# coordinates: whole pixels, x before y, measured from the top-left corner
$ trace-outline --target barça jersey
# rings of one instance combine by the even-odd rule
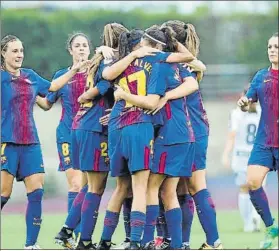
[[[105,95],[110,86],[110,82],[102,78],[102,73],[104,69],[107,65],[103,60],[100,65],[94,77],[94,83],[91,75],[88,76],[86,82],[86,90],[93,87],[97,88],[99,92],[99,95],[89,102],[83,104],[79,107],[78,111],[73,120],[72,129],[77,129],[89,131],[100,132],[100,133],[104,131],[104,127],[98,122],[100,118],[105,115],[105,110],[109,108],[108,101]]]
[[[132,94],[145,96],[151,94],[164,95],[165,86],[158,81],[159,77],[159,70],[161,62],[165,62],[170,53],[166,53],[160,52],[153,56],[148,56],[134,60],[122,74],[119,78],[118,84],[127,92]],[[108,130],[111,131],[122,128],[126,126],[138,123],[145,123],[149,122],[152,123],[152,116],[144,113],[142,108],[137,107],[129,103],[124,100],[120,100],[115,103],[110,116],[108,127]]]
[[[250,98],[255,102],[259,100],[260,105],[262,110],[261,112],[261,116],[257,133],[255,143],[262,145],[266,147],[279,147],[279,139],[278,135],[279,119],[278,108],[279,102],[278,87],[278,71],[270,68],[266,68],[261,70],[257,72],[253,79],[251,84],[246,94],[247,98],[250,99]]]
[[[166,105],[159,111],[163,118],[163,126],[159,130],[158,138],[162,144],[167,145],[190,142],[194,142],[195,140],[194,134],[190,118],[186,101],[187,97],[177,99],[169,100]],[[191,73],[180,65],[182,64],[168,64],[164,63],[166,64],[161,64],[160,73],[160,83],[166,82],[167,90],[166,92],[176,88],[183,82],[183,78],[187,77],[191,77]]]
[[[34,71],[31,69],[22,68],[20,71],[20,77],[12,76],[9,72],[1,70],[1,142],[9,142],[17,144],[34,144],[39,143],[39,140],[33,114],[33,110],[37,95],[46,96],[50,87],[50,82],[40,76]]]
[[[204,107],[203,101],[200,90],[198,90],[193,93],[187,96],[187,105],[191,120],[195,136],[196,139],[200,138],[204,136],[208,136],[209,134],[209,124],[207,114]],[[197,73],[195,72],[191,72],[192,76],[196,79],[197,79]],[[185,64],[182,66],[189,70],[190,72],[190,68]],[[182,78],[186,77],[187,75],[184,76],[182,71]]]
[[[59,124],[57,128],[57,142],[60,143],[66,142],[69,143],[71,142],[71,137],[70,135],[73,119],[76,114],[78,110],[80,105],[78,102],[78,97],[84,92],[86,83],[86,77],[87,77],[86,73],[82,73],[78,72],[72,78],[63,88],[56,92],[49,92],[46,98],[52,104],[56,102],[61,97],[62,112]],[[56,72],[53,79],[55,79],[63,75],[70,70],[70,68],[66,68]]]

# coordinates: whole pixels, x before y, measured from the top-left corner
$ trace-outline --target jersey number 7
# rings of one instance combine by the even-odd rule
[[[129,75],[120,79],[119,82],[120,87],[126,92],[131,93],[137,95],[145,96],[146,94],[146,76],[144,70],[142,70],[137,72],[136,72]],[[130,103],[126,102],[126,109],[127,107],[131,107],[134,106]],[[133,85],[132,85],[136,80],[136,90],[133,90]]]

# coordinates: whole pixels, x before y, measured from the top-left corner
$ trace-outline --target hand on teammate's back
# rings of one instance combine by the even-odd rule
[[[120,86],[116,85],[115,84],[115,88],[114,95],[115,101],[119,101],[119,100],[123,99],[123,94],[124,96],[125,92]]]
[[[108,123],[112,109],[106,109],[105,112],[110,112],[108,114],[104,116],[99,119],[100,124],[104,126],[108,125]]]
[[[157,106],[154,110],[146,110],[145,113],[154,115],[160,110],[164,107],[168,100],[166,97],[162,97],[162,99],[161,97]]]
[[[158,50],[158,49],[146,46],[143,46],[138,49],[132,52],[133,55],[137,58],[145,57],[146,56],[154,56],[156,52],[160,52],[160,50]]]
[[[108,60],[112,59],[115,55],[115,51],[116,52],[119,50],[106,46],[101,46],[97,48],[96,48],[95,52],[98,53],[102,53],[103,57],[107,60]]]

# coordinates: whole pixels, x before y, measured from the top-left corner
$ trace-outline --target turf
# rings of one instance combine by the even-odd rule
[[[260,240],[262,240],[264,236],[264,232],[256,233],[242,233],[242,223],[238,211],[219,211],[217,217],[220,237],[224,245],[224,249],[258,249]],[[25,241],[25,219],[24,215],[15,215],[5,214],[1,216],[1,249],[22,249]],[[43,221],[38,243],[43,249],[60,249],[60,247],[54,243],[53,239],[57,232],[58,232],[64,221],[66,215],[56,214],[44,214]],[[205,239],[204,234],[198,220],[195,214],[191,236],[191,249],[197,249]],[[101,234],[104,214],[102,212],[99,217],[95,231],[93,235],[93,241],[98,242]],[[113,242],[120,243],[124,238],[124,228],[122,218],[113,238]],[[274,211],[272,215],[278,215],[278,211]]]

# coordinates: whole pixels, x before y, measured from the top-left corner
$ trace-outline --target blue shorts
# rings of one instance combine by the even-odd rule
[[[71,144],[70,144],[66,142],[62,143],[57,143],[57,146],[60,163],[59,164],[58,171],[66,171],[68,169],[74,167],[72,166],[71,157]]]
[[[71,134],[72,140],[71,144],[72,160],[73,168],[83,171],[108,172],[109,170],[109,162],[107,149],[108,147],[107,141],[107,137],[100,133],[96,132],[81,130],[73,130]]]
[[[17,181],[23,181],[27,177],[37,173],[44,173],[44,167],[42,155],[41,148],[40,144],[21,145],[17,144],[9,143],[1,143],[1,169],[6,171],[15,177],[16,177]]]
[[[269,171],[274,171],[279,169],[278,166],[279,166],[278,147],[266,147],[262,145],[258,144],[254,144],[253,149],[252,149],[248,163],[248,167],[250,165],[258,165],[267,167],[271,170]]]
[[[152,173],[164,174],[168,176],[175,177],[192,177],[192,167],[195,154],[195,143],[185,143],[170,145],[164,145],[160,143],[160,138],[156,138],[154,146],[154,157],[151,169]]]
[[[197,139],[196,138],[195,145],[195,153],[194,160],[193,164],[192,171],[193,172],[197,170],[204,170],[206,167],[206,160],[208,144],[208,136],[204,136]]]
[[[134,172],[142,170],[149,170],[149,165],[151,158],[150,154],[153,141],[153,137],[154,131],[152,123],[139,123],[137,124],[130,125],[121,129],[115,130],[109,133],[109,153],[111,172],[111,177],[116,177],[133,174]]]

